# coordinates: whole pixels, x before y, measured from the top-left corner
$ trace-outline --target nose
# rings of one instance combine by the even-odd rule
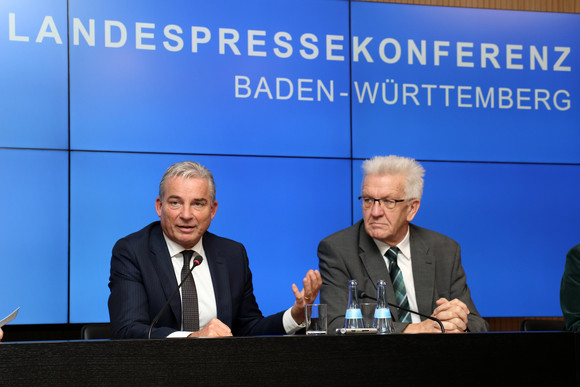
[[[371,215],[374,217],[379,217],[383,215],[383,210],[380,204],[380,202],[375,200],[372,205],[371,208]]]
[[[183,206],[182,210],[180,213],[180,217],[185,220],[188,220],[193,218],[193,212],[189,206]]]

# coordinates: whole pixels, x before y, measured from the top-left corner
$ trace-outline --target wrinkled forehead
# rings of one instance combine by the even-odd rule
[[[400,198],[398,196],[404,195],[406,183],[405,176],[401,174],[370,174],[364,177],[362,185],[362,195],[371,196],[377,198],[396,198]]]

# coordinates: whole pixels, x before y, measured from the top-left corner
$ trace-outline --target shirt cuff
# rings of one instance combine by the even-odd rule
[[[189,335],[194,332],[180,331],[175,331],[168,335],[166,338],[185,338],[189,336]]]
[[[298,324],[296,323],[291,314],[291,308],[287,309],[289,310],[286,310],[283,316],[283,325],[286,333],[291,335],[295,333],[301,329],[305,328],[305,324],[304,323]]]

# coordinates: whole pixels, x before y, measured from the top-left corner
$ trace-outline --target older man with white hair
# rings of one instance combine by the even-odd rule
[[[388,301],[405,309],[391,308],[396,333],[440,332],[440,326],[435,322],[404,310],[411,310],[440,319],[446,333],[459,333],[469,331],[485,331],[489,329],[487,322],[479,315],[472,300],[461,261],[460,247],[457,242],[439,233],[422,228],[410,223],[418,212],[422,198],[424,169],[415,159],[396,156],[380,156],[363,162],[364,177],[360,196],[364,218],[352,226],[333,234],[321,241],[318,250],[320,270],[323,282],[320,295],[322,303],[328,304],[328,321],[330,333],[342,327],[348,300],[348,280],[357,279],[359,295],[372,299],[377,293],[376,280],[386,280]]]

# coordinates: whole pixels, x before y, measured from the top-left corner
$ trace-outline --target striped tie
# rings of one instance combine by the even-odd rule
[[[409,305],[405,286],[403,276],[397,264],[397,257],[399,250],[397,247],[391,247],[385,254],[390,263],[389,267],[389,271],[395,294],[397,304],[405,309],[409,309]],[[399,309],[398,312],[398,322],[411,323],[411,318],[410,313]]]
[[[190,270],[190,259],[195,252],[191,250],[184,250],[182,252],[184,260],[181,274],[181,278],[184,282],[182,286],[182,302],[183,324],[183,330],[186,331],[195,332],[199,330],[199,319],[198,302],[196,288],[193,278],[193,274],[189,274]]]

